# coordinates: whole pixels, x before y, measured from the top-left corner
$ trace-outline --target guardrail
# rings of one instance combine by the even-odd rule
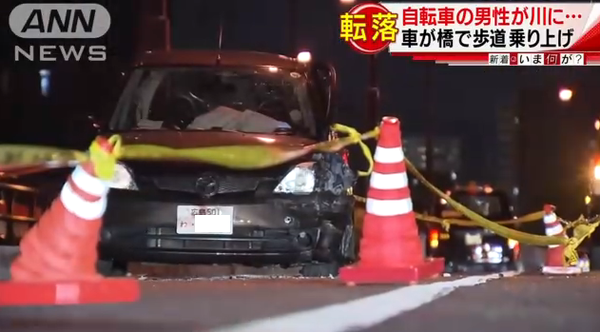
[[[45,204],[39,200],[40,196],[39,191],[35,188],[22,185],[3,182],[0,182],[0,245],[17,245],[26,232],[38,219],[41,215]]]

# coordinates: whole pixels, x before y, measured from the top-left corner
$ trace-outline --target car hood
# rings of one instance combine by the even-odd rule
[[[158,145],[173,148],[190,148],[239,145],[271,145],[286,148],[303,147],[315,143],[315,141],[310,139],[295,136],[245,133],[220,131],[182,131],[160,130],[147,130],[143,131],[137,131],[117,133],[122,137],[123,143],[127,145],[140,144]]]

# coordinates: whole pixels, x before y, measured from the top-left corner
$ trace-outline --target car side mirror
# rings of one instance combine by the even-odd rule
[[[337,110],[337,74],[333,65],[326,63],[316,63],[313,68],[315,77],[318,83],[319,88],[322,92],[327,109],[327,114],[325,115],[328,120],[331,121],[335,118],[335,114]]]

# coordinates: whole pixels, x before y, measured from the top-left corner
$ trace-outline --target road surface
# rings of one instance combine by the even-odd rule
[[[574,277],[551,277],[536,275],[515,275],[456,276],[432,280],[420,285],[407,286],[397,285],[347,287],[335,279],[265,278],[252,277],[151,280],[142,280],[143,298],[138,303],[61,307],[0,307],[0,331],[144,331],[289,332],[302,331],[323,332],[346,331],[403,332],[482,331],[490,332],[527,331],[563,332],[568,330],[582,332],[600,330],[600,273],[596,272]]]

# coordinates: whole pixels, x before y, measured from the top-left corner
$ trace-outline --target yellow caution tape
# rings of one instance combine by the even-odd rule
[[[362,141],[378,137],[379,127],[362,134],[350,127],[335,123],[331,128],[337,132],[346,133],[346,137],[302,147],[286,147],[274,145],[241,145],[178,149],[163,146],[138,144],[121,146],[120,137],[116,135],[111,137],[112,142],[119,142],[117,159],[141,160],[185,160],[206,163],[233,169],[239,169],[248,170],[266,168],[282,164],[315,152],[336,152],[352,144],[358,144],[369,163],[369,170],[365,172],[359,171],[360,176],[367,176],[372,171],[373,161],[369,149]],[[0,145],[0,172],[8,172],[37,166],[42,170],[46,168],[67,167],[90,159],[90,153],[103,160],[94,160],[95,163],[104,164],[98,171],[104,175],[108,175],[109,161],[113,156],[100,156],[93,142],[88,153],[79,151],[39,146],[17,145]]]
[[[474,226],[478,225],[471,220],[465,219],[441,218],[434,216],[415,212],[415,217],[420,220],[428,222],[436,223],[444,225],[469,226]],[[503,225],[512,225],[540,221],[544,215],[544,211],[539,211],[530,213],[523,216],[508,220],[498,221],[494,221],[495,223]],[[366,198],[354,195],[355,200],[359,202],[366,203]]]
[[[89,149],[90,161],[92,162],[96,176],[103,180],[110,180],[114,177],[117,161],[122,152],[121,137],[117,135],[113,135],[108,139],[108,143],[112,146],[112,151],[107,151],[102,148],[97,140],[92,143]]]
[[[405,159],[408,170],[429,189],[438,196],[447,201],[450,206],[471,220],[449,219],[443,219],[416,213],[416,218],[427,221],[440,223],[444,229],[448,229],[451,224],[470,226],[476,225],[490,230],[497,234],[506,238],[512,239],[524,244],[539,246],[560,245],[564,245],[565,265],[575,265],[578,261],[578,255],[576,249],[583,241],[585,238],[590,236],[600,224],[600,220],[596,220],[592,222],[582,219],[569,224],[562,220],[562,222],[567,224],[566,228],[574,228],[573,237],[567,238],[560,236],[547,236],[532,234],[516,230],[504,225],[536,221],[543,218],[544,212],[540,211],[529,214],[517,219],[498,222],[489,220],[481,216],[459,203],[431,184],[414,166],[408,159]],[[366,198],[355,196],[357,201],[366,202]],[[368,151],[368,158],[372,160],[370,151]]]
[[[586,237],[587,237],[597,228],[600,221],[575,226],[576,231],[573,237],[569,238],[565,238],[561,236],[545,236],[527,233],[503,226],[493,221],[487,219],[470,210],[450,197],[427,181],[423,176],[410,162],[406,159],[407,169],[429,189],[441,198],[445,199],[454,209],[473,221],[481,227],[488,229],[501,236],[515,240],[521,243],[538,246],[561,245],[565,245],[564,253],[567,265],[573,265],[578,263],[578,255],[576,249]]]
[[[0,173],[25,168],[41,167],[46,168],[66,167],[89,160],[94,163],[98,176],[105,179],[112,178],[117,159],[148,159],[160,160],[171,159],[196,161],[236,169],[260,169],[282,164],[314,152],[335,152],[353,144],[358,144],[369,163],[369,170],[357,172],[361,176],[371,175],[373,167],[373,157],[363,140],[379,137],[379,127],[362,134],[350,127],[335,123],[331,128],[337,132],[346,133],[346,137],[302,147],[291,148],[267,145],[206,147],[200,148],[178,149],[154,145],[133,145],[121,146],[120,136],[113,136],[108,140],[116,146],[112,153],[103,152],[93,142],[88,153],[79,151],[37,146],[17,145],[0,145]],[[567,225],[574,229],[574,236],[568,239],[558,236],[544,236],[526,233],[506,227],[502,224],[525,222],[540,219],[539,212],[525,216],[520,220],[505,221],[501,223],[488,220],[455,201],[426,180],[409,161],[405,159],[409,171],[434,193],[447,201],[449,205],[476,224],[492,231],[501,236],[527,244],[544,246],[553,245],[565,245],[565,254],[569,264],[577,263],[576,247],[597,228],[600,221],[590,222],[583,219]],[[417,215],[421,218],[440,223],[447,228],[452,223],[460,224],[466,220],[433,218],[425,215]]]
[[[374,128],[374,129],[363,134],[361,134],[353,128],[340,124],[333,124],[332,130],[346,134],[347,137],[327,142],[318,143],[316,149],[322,152],[331,152],[338,151],[349,145],[358,144],[364,156],[367,160],[369,164],[369,167],[367,171],[358,171],[358,176],[369,176],[373,169],[373,163],[374,165],[373,157],[368,146],[363,142],[366,140],[379,137],[379,127]]]
[[[87,159],[87,154],[83,152],[43,146],[15,145],[0,145],[0,172],[9,172],[16,170],[27,168],[52,168],[67,167],[72,164],[83,161]]]
[[[123,147],[121,158],[126,159],[152,159],[157,160],[172,159],[196,161],[234,169],[243,169],[247,170],[265,168],[279,165],[315,152],[336,152],[352,144],[359,144],[370,165],[368,171],[359,173],[362,177],[371,173],[373,162],[369,149],[363,141],[369,139],[377,137],[380,129],[376,128],[363,134],[349,127],[339,124],[332,126],[333,130],[347,134],[347,136],[330,141],[316,143],[305,147],[285,147],[273,145],[262,145],[224,146],[178,149],[154,145],[127,145]]]
[[[473,226],[476,224],[471,220],[464,219],[444,218],[440,218],[433,216],[417,213],[416,212],[416,217],[421,220],[436,223],[447,223],[452,225],[463,226]],[[523,216],[512,219],[507,220],[495,221],[494,222],[501,225],[517,225],[525,223],[534,222],[540,221],[544,215],[544,211],[537,211]]]

